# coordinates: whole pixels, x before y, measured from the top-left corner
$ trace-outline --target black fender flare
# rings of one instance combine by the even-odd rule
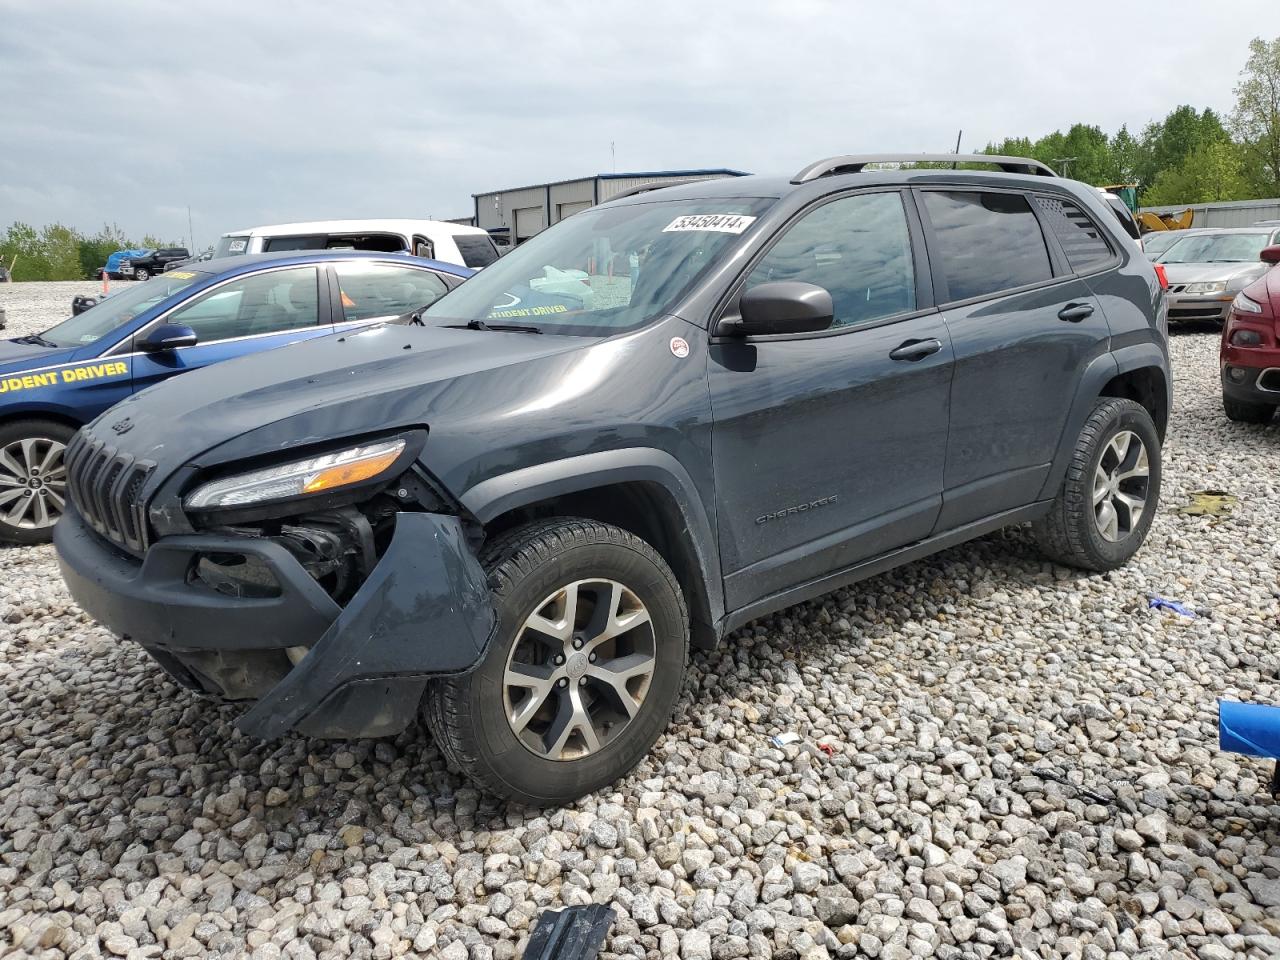
[[[658,484],[669,494],[679,512],[702,579],[711,627],[719,638],[725,615],[723,585],[717,541],[696,485],[683,465],[670,453],[652,447],[632,447],[595,452],[551,461],[493,476],[474,485],[458,497],[459,502],[480,523],[486,523],[508,511],[555,497],[628,482]]]
[[[1118,348],[1094,358],[1087,366],[1078,383],[1053,464],[1038,499],[1053,499],[1061,486],[1077,438],[1094,404],[1108,383],[1118,376],[1139,369],[1154,369],[1159,371],[1164,391],[1165,412],[1171,413],[1172,397],[1167,354],[1156,341],[1147,341]]]

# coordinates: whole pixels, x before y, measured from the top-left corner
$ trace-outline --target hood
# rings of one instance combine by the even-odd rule
[[[486,383],[513,378],[520,367],[544,358],[578,350],[596,341],[586,338],[444,328],[385,325],[351,334],[329,336],[220,363],[161,383],[130,398],[103,414],[89,429],[107,436],[115,447],[171,470],[243,435],[295,417],[295,423],[278,433],[268,449],[287,449],[367,432],[428,423],[436,396],[479,374],[487,374]],[[231,449],[209,459],[219,463],[243,454]]]
[[[1280,317],[1280,265],[1269,270],[1260,278],[1244,288],[1243,294],[1263,306],[1264,316]]]
[[[1259,261],[1255,262],[1176,263],[1164,263],[1166,274],[1171,285],[1195,282],[1238,281],[1246,283],[1259,276],[1266,271],[1268,265]]]
[[[79,348],[47,347],[18,338],[16,339],[0,340],[0,374],[12,375],[69,361]]]

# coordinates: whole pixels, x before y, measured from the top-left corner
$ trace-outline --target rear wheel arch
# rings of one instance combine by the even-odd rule
[[[1165,439],[1170,410],[1168,384],[1162,368],[1148,365],[1135,367],[1117,374],[1103,386],[1099,396],[1133,400],[1143,406],[1151,416],[1161,441]]]
[[[460,498],[467,509],[482,523],[489,538],[531,520],[555,517],[580,517],[610,524],[634,534],[652,546],[675,573],[690,613],[693,643],[703,648],[712,647],[718,641],[724,614],[722,584],[711,527],[696,498],[696,491],[677,475],[653,463],[665,458],[678,465],[677,461],[660,451],[617,451],[632,465],[600,470],[575,470],[575,462],[602,457],[597,466],[609,461],[609,454],[592,454],[518,472],[528,482],[530,470],[540,473],[540,480],[511,487],[506,475],[478,485]],[[523,495],[514,497],[499,493],[506,488],[518,489]],[[656,454],[643,470],[640,463],[651,453]]]

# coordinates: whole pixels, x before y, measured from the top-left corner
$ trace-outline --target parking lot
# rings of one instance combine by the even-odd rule
[[[1280,702],[1273,655],[1280,632],[1280,481],[1274,468],[1280,428],[1233,425],[1221,414],[1215,329],[1191,328],[1173,333],[1175,389],[1160,513],[1139,557],[1114,574],[1088,576],[1043,562],[1025,531],[1013,528],[753,623],[712,653],[696,653],[674,723],[631,777],[569,808],[542,812],[502,806],[450,771],[420,727],[396,739],[335,744],[296,736],[261,744],[233,731],[234,708],[213,707],[174,685],[134,646],[120,643],[78,611],[64,591],[50,547],[0,548],[0,931],[28,955],[175,957],[251,953],[256,957],[441,956],[454,960],[516,957],[542,908],[597,901],[617,910],[606,957],[1083,957],[1280,956],[1280,805],[1269,799],[1267,763],[1217,752],[1217,698]],[[0,286],[11,337],[39,330],[64,316],[72,295],[98,289],[95,283],[27,283]],[[1222,518],[1177,513],[1200,490],[1225,490],[1240,501]],[[1147,609],[1151,596],[1179,600],[1201,613],[1193,619]]]

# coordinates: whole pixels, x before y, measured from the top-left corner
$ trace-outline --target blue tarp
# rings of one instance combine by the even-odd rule
[[[109,255],[105,267],[108,272],[119,272],[119,264],[122,259],[131,259],[135,257],[140,257],[149,254],[150,250],[143,248],[139,249],[121,250]]]

